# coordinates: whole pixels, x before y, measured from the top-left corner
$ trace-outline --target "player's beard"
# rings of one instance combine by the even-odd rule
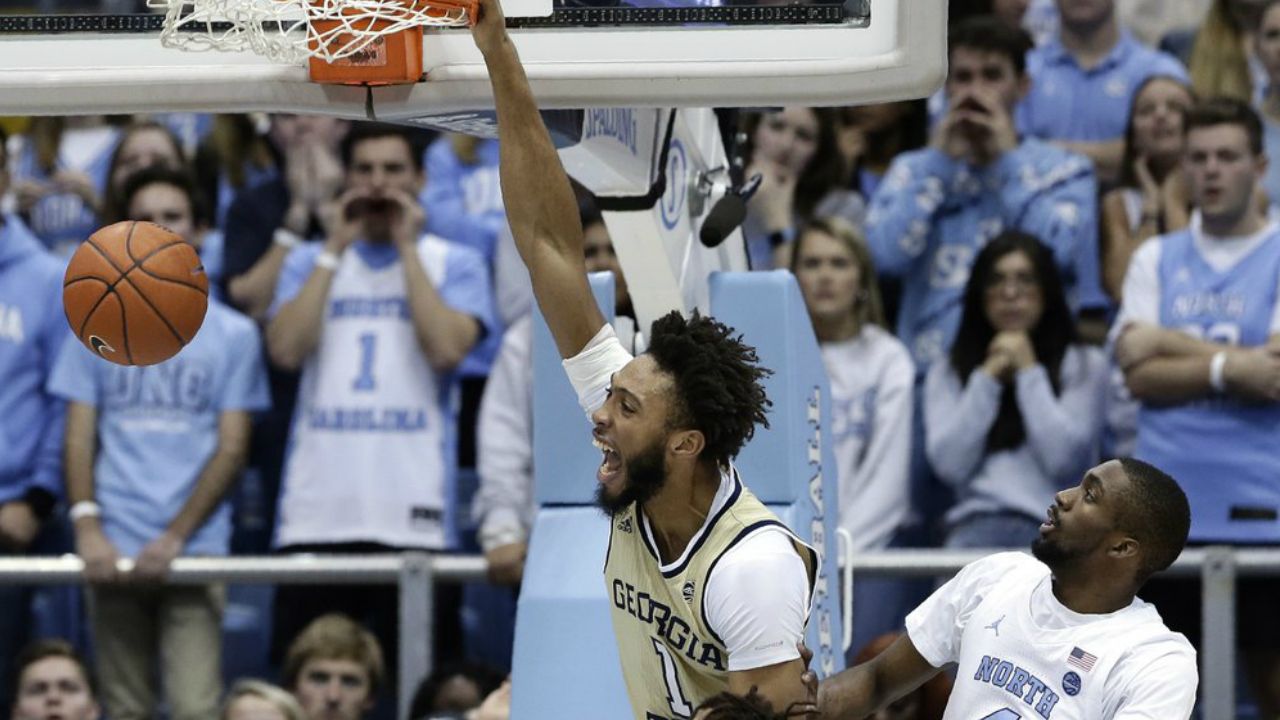
[[[666,478],[665,438],[659,438],[650,447],[633,457],[622,459],[626,480],[625,484],[618,494],[610,496],[605,485],[598,483],[596,491],[596,503],[607,515],[612,516],[626,509],[633,503],[644,503],[656,495],[664,486]]]
[[[1072,553],[1049,538],[1037,537],[1031,542],[1031,553],[1035,558],[1051,568],[1072,560]]]
[[[1078,542],[1075,547],[1064,545],[1059,538],[1042,536],[1034,539],[1031,544],[1032,555],[1052,570],[1067,569],[1092,553],[1096,549],[1098,542],[1091,547],[1084,547]]]

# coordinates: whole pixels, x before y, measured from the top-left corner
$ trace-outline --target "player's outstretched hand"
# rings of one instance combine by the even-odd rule
[[[818,712],[818,702],[819,680],[816,672],[809,667],[814,655],[803,640],[796,644],[806,671],[802,673],[801,679],[807,690],[807,700],[805,704],[793,706],[789,711],[795,713],[799,717],[816,717]]]
[[[509,40],[506,30],[504,14],[499,0],[479,0],[479,16],[471,27],[473,38],[479,50],[486,56],[498,49]]]

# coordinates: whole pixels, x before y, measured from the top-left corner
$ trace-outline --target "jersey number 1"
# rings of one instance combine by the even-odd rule
[[[377,337],[373,332],[359,335],[360,351],[359,372],[352,385],[353,391],[367,392],[372,391],[376,386],[373,374],[374,357]]]
[[[1006,708],[990,714],[982,718],[981,720],[1020,720],[1021,716],[1013,710]]]
[[[676,665],[666,646],[658,638],[651,638],[655,651],[660,658],[668,700],[671,710],[676,718],[690,718],[693,714],[693,708],[686,698],[680,686]]]

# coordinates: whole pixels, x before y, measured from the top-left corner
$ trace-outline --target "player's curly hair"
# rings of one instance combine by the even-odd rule
[[[770,702],[763,698],[754,686],[747,695],[742,696],[727,692],[722,692],[706,700],[698,707],[697,712],[706,713],[703,717],[707,720],[787,720],[791,718],[805,718],[814,717],[809,708],[802,703],[795,703],[785,712],[776,714]]]
[[[705,436],[704,455],[724,469],[753,435],[757,424],[768,428],[767,410],[772,405],[761,383],[773,371],[758,365],[757,352],[728,326],[695,311],[688,320],[678,311],[672,311],[653,323],[648,351],[661,369],[672,376],[678,394],[667,424],[673,428],[696,429]]]

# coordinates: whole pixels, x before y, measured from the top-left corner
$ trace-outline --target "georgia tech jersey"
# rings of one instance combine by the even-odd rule
[[[645,532],[641,508],[637,503],[613,516],[604,576],[611,599],[613,624],[624,675],[636,720],[674,720],[692,717],[694,709],[706,699],[727,689],[729,651],[707,619],[705,593],[709,576],[726,552],[751,534],[772,526],[785,531],[805,564],[809,579],[809,598],[818,562],[817,552],[793,535],[741,482],[735,471],[730,470],[732,487],[728,499],[695,536],[679,565],[663,570],[659,552]]]

